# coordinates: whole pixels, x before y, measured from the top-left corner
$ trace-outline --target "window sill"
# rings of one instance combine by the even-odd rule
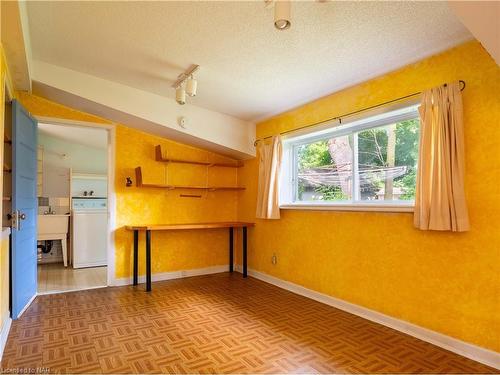
[[[307,210],[330,211],[347,211],[370,212],[405,212],[412,213],[414,210],[414,204],[352,204],[332,203],[328,204],[322,203],[318,204],[312,203],[291,203],[289,204],[284,204],[280,205],[280,209],[293,210]]]

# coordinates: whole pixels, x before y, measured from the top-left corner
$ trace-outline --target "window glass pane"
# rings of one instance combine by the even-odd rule
[[[395,201],[414,200],[415,194],[415,184],[418,156],[419,122],[418,118],[367,130],[357,133],[358,148],[357,152],[358,166],[359,196],[361,200],[386,201]]]
[[[298,146],[296,150],[298,178],[296,197],[296,201],[343,201],[350,200],[352,196],[352,178],[353,174],[352,167],[352,159],[353,155],[352,144],[352,136],[342,136]]]

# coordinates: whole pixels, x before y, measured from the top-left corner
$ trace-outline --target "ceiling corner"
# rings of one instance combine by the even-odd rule
[[[482,45],[492,57],[499,66],[500,64],[500,2],[496,1],[448,1],[449,7],[452,11],[462,23]]]

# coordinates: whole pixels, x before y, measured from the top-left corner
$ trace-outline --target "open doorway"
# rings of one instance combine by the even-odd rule
[[[108,235],[109,221],[108,208],[109,146],[107,129],[39,121],[38,128],[38,177],[37,184],[38,206],[37,260],[38,264],[38,294],[44,294],[87,289],[107,286],[108,272]]]

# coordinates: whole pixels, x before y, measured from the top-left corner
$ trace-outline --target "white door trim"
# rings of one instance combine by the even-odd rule
[[[116,132],[116,123],[107,124],[81,121],[41,116],[34,116],[39,122],[62,126],[85,127],[99,128],[107,131],[108,135],[108,144],[107,151],[108,155],[107,166],[107,189],[108,195],[107,199],[108,207],[108,224],[107,269],[107,285],[110,286],[116,285],[115,272],[115,241],[116,219],[116,199],[115,184]]]
[[[35,299],[37,295],[37,292],[36,294],[31,297],[31,298],[19,313],[15,319],[19,319],[30,306]]]
[[[2,359],[5,348],[8,338],[12,322],[12,320],[8,314],[5,318],[4,316],[4,322],[2,328],[1,326],[0,339],[0,362]]]

